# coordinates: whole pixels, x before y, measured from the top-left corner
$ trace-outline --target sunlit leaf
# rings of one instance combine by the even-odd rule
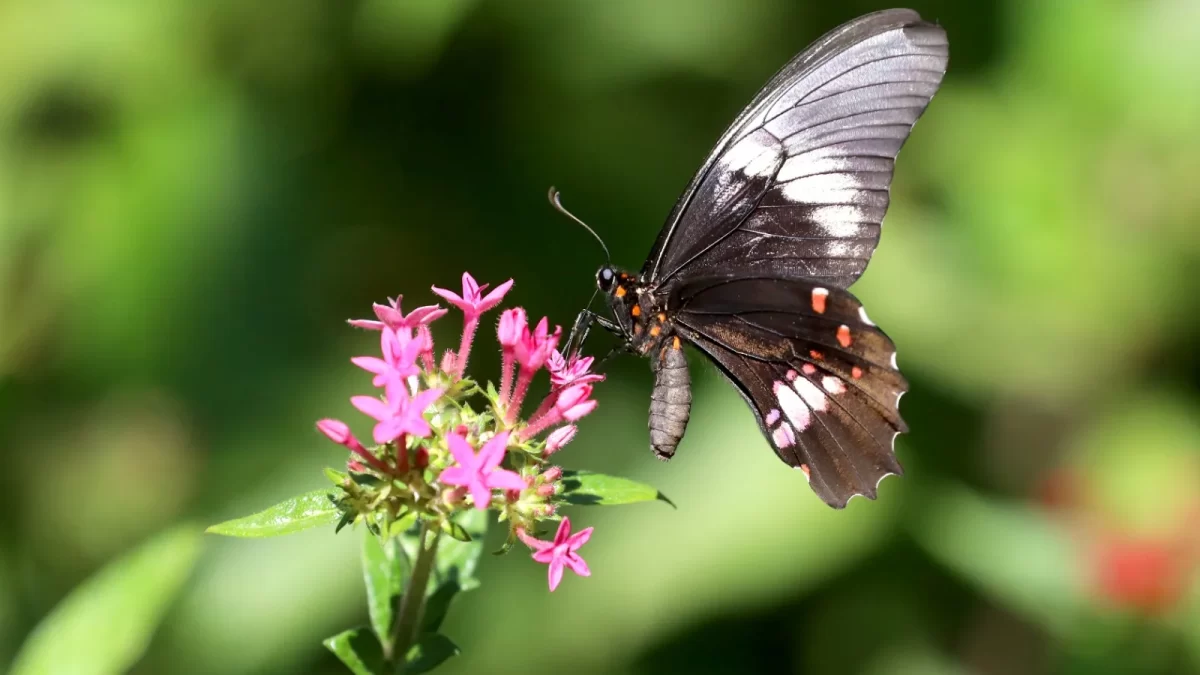
[[[109,564],[70,593],[30,634],[9,672],[13,675],[107,675],[127,672],[141,657],[163,616],[186,579],[200,551],[200,532],[194,526],[180,526],[160,534],[127,555]]]
[[[440,665],[448,659],[459,654],[460,650],[448,637],[435,633],[426,633],[420,640],[406,655],[406,664],[405,675],[416,675],[427,672]]]
[[[381,675],[386,672],[384,660],[381,647],[369,629],[364,627],[345,631],[324,641],[323,644],[341,660],[350,670],[355,675]]]
[[[317,527],[337,524],[341,517],[339,510],[331,497],[336,497],[336,493],[328,489],[320,489],[288,499],[265,510],[245,517],[228,521],[210,527],[205,531],[209,533],[235,537],[256,538],[285,535]]]
[[[629,479],[585,471],[564,471],[563,478],[564,491],[561,496],[564,501],[573,505],[617,505],[659,500],[675,506],[668,498],[652,486]]]
[[[363,531],[362,562],[370,618],[372,627],[381,644],[389,640],[398,597],[402,591],[404,582],[409,572],[407,559],[402,550],[398,539],[393,537],[382,543],[377,535]]]

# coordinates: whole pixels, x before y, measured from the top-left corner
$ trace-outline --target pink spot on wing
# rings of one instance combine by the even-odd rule
[[[841,394],[845,392],[845,384],[838,378],[830,376],[827,376],[822,379],[822,385],[826,391],[833,395]]]
[[[810,376],[816,373],[816,366],[807,363],[802,366],[802,370],[804,374]]]
[[[790,447],[795,444],[795,436],[792,428],[788,423],[784,422],[776,429],[772,432],[772,439],[777,447],[782,448]]]
[[[780,411],[777,409],[771,409],[765,419],[767,426],[773,426],[779,421],[780,417]]]
[[[854,379],[860,379],[863,375],[863,370],[857,366],[853,366],[851,374]]]
[[[793,369],[787,371],[786,377],[790,381],[794,381],[798,377],[798,373]]]

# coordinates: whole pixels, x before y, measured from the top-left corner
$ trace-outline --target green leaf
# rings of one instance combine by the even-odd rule
[[[362,562],[371,625],[380,643],[383,644],[390,640],[391,630],[398,598],[403,589],[404,580],[409,575],[408,562],[397,538],[390,538],[385,542],[381,542],[379,537],[367,531],[363,531]]]
[[[255,538],[285,535],[317,527],[336,524],[343,516],[334,501],[337,493],[328,489],[320,489],[291,498],[256,514],[214,525],[206,529],[208,533],[237,537]]]
[[[103,675],[125,673],[139,660],[167,609],[188,576],[200,551],[200,533],[195,526],[179,526],[156,536],[132,552],[110,563],[71,592],[31,633],[14,662],[10,675],[50,675],[62,673],[77,675]]]
[[[391,523],[389,527],[389,536],[394,537],[398,537],[407,533],[411,529],[416,522],[416,513],[411,511]],[[411,534],[415,535],[416,531]]]
[[[629,479],[585,471],[565,471],[562,478],[564,489],[560,499],[571,505],[616,505],[659,500],[675,506],[668,498],[652,486]]]
[[[386,672],[382,648],[369,629],[361,627],[345,631],[326,640],[322,643],[333,653],[356,675],[381,675]]]
[[[445,618],[452,600],[462,589],[457,579],[450,579],[439,586],[427,600],[422,629],[427,632],[437,632]]]
[[[406,657],[405,675],[419,675],[435,668],[450,658],[459,654],[460,650],[449,638],[441,634],[433,633],[427,633],[421,637],[420,641],[410,649]]]

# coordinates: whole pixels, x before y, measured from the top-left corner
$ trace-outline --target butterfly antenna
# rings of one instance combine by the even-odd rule
[[[587,230],[600,244],[606,255],[606,262],[611,263],[611,256],[607,247],[599,235],[588,225],[570,212],[561,204],[560,193],[555,187],[551,186],[548,193],[548,198],[551,204],[555,209]]]

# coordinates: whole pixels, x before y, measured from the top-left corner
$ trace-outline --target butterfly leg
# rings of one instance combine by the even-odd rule
[[[590,331],[591,325],[595,323],[611,333],[624,336],[624,331],[620,325],[586,308],[578,314],[568,338],[566,347],[563,351],[564,357],[576,352],[583,346]]]

